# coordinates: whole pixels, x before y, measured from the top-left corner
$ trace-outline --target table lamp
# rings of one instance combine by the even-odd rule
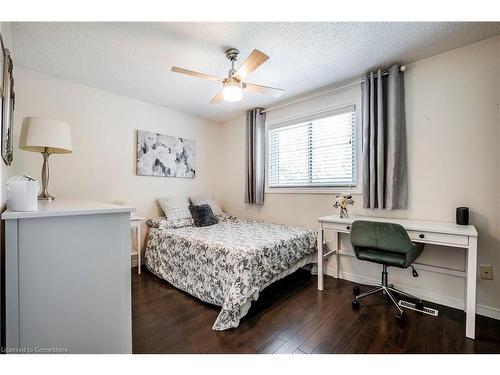
[[[23,150],[42,153],[44,159],[41,176],[42,182],[42,190],[38,197],[39,200],[54,200],[55,198],[48,193],[49,171],[49,166],[48,159],[51,154],[63,154],[72,152],[72,144],[69,124],[61,121],[35,117],[25,117],[23,121],[20,138],[19,147]]]

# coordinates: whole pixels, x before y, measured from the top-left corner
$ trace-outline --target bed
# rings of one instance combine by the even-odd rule
[[[238,326],[241,318],[245,316],[249,309],[252,301],[258,299],[259,292],[275,281],[280,279],[313,261],[316,248],[316,232],[309,230],[222,215],[217,224],[205,227],[186,226],[178,228],[172,228],[157,222],[148,221],[149,230],[145,255],[145,263],[150,272],[165,280],[177,288],[186,292],[205,302],[219,306],[221,310],[212,328],[216,330],[224,330]]]

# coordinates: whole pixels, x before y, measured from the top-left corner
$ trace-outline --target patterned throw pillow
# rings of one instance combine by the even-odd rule
[[[184,219],[170,220],[164,217],[156,217],[147,220],[146,223],[149,227],[153,228],[168,229],[175,229],[184,227],[193,226],[194,222],[192,218]]]
[[[212,210],[212,211],[215,216],[219,216],[223,214],[223,212],[219,204],[213,199],[207,196],[190,196],[189,198],[191,202],[191,204],[195,206],[199,206],[204,204],[208,204]]]
[[[183,197],[181,198],[158,198],[157,201],[164,213],[168,220],[192,219],[189,209],[190,204],[188,198]]]
[[[193,219],[195,227],[200,227],[213,225],[218,223],[217,219],[214,215],[211,208],[208,204],[205,204],[197,206],[192,204],[189,208],[191,212]]]

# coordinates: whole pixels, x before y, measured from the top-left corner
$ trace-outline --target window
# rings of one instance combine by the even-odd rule
[[[297,121],[291,121],[270,127],[268,131],[268,179],[270,188],[297,187],[354,187],[357,183],[356,150],[356,111],[354,105]]]

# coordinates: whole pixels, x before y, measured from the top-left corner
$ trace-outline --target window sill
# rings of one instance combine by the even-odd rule
[[[274,188],[266,187],[265,194],[327,194],[332,195],[340,193],[349,193],[357,195],[362,193],[361,188],[356,187],[352,188],[348,187],[340,187],[318,188],[313,187],[309,188]]]

